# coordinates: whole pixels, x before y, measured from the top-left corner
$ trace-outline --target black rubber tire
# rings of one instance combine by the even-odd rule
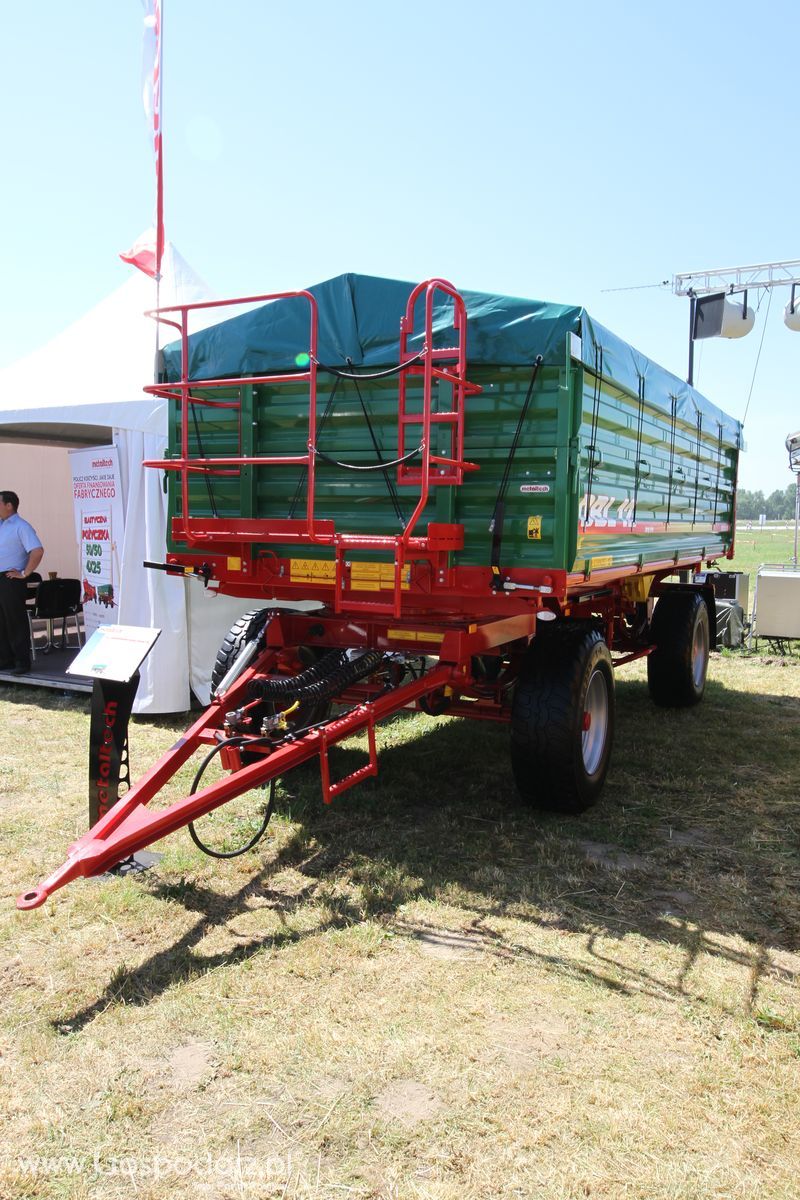
[[[663,707],[690,707],[700,702],[704,694],[710,649],[710,627],[708,607],[703,597],[697,592],[667,592],[657,600],[652,618],[650,635],[657,648],[647,658],[648,682],[651,697],[656,704]]]
[[[212,674],[211,693],[213,698],[217,687],[234,663],[245,646],[261,632],[269,617],[270,609],[250,610],[236,621],[225,638],[218,652]],[[299,729],[326,720],[330,714],[332,703],[326,701],[319,703],[302,702],[290,722],[290,728]],[[317,657],[325,651],[315,647],[300,646],[299,653],[307,659],[306,665],[311,665]],[[266,703],[255,712],[256,724],[260,724],[261,716],[274,713],[274,704]]]
[[[268,608],[253,610],[246,613],[236,621],[223,641],[216,657],[211,680],[211,694],[213,698],[219,684],[230,669],[247,643],[253,640],[263,629],[269,613]]]
[[[615,708],[613,666],[608,648],[599,630],[565,627],[537,635],[528,652],[516,684],[511,717],[511,763],[518,792],[523,802],[542,810],[573,814],[582,812],[597,802],[605,783],[613,741]],[[589,729],[585,728],[585,713],[594,711],[596,715]]]

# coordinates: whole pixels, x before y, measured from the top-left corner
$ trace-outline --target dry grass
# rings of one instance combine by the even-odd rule
[[[33,914],[13,911],[13,896],[61,862],[67,841],[84,827],[87,706],[82,700],[43,699],[30,688],[0,689],[3,889],[0,941],[4,1200],[337,1197],[462,1200],[502,1197],[676,1199],[800,1196],[797,1180],[800,1074],[800,925],[797,772],[800,661],[715,656],[707,701],[693,712],[661,713],[650,705],[640,666],[621,673],[614,763],[603,802],[574,821],[536,816],[513,806],[504,729],[402,716],[383,728],[382,776],[322,810],[311,769],[287,780],[273,832],[260,849],[227,866],[202,858],[183,833],[165,841],[158,871],[125,880],[77,883]],[[143,770],[172,739],[180,722],[136,722],[132,730],[133,770]]]

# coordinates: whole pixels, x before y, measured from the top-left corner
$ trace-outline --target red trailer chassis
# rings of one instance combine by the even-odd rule
[[[42,905],[53,892],[77,878],[103,874],[138,851],[208,813],[233,798],[285,775],[304,762],[319,757],[324,803],[328,803],[351,786],[378,773],[375,728],[380,721],[403,709],[412,708],[495,721],[511,719],[511,689],[542,612],[546,611],[539,596],[528,601],[529,608],[514,615],[428,625],[416,619],[412,630],[376,617],[369,622],[322,611],[307,613],[278,609],[268,623],[264,646],[225,691],[217,695],[202,716],[96,825],[69,847],[67,861],[42,883],[18,896],[17,907],[28,910]],[[376,647],[386,652],[388,666],[438,653],[438,661],[416,677],[393,686],[385,679],[373,679],[350,688],[336,698],[346,711],[296,737],[290,729],[267,742],[256,734],[242,738],[230,728],[230,713],[247,706],[250,683],[261,677],[274,677],[283,648],[317,643],[328,648]],[[651,653],[654,647],[630,637],[626,615],[634,616],[636,605],[624,598],[624,580],[614,586],[571,596],[568,607],[573,618],[603,623],[606,642],[616,650],[615,667]],[[164,808],[150,811],[148,804],[197,750],[217,747],[228,776]],[[331,780],[329,750],[349,736],[365,731],[369,734],[369,762],[336,783]],[[498,659],[499,673],[487,681],[476,673],[476,663]],[[656,580],[650,594],[657,595],[662,587]]]
[[[164,569],[216,580],[243,597],[320,600],[321,611],[266,610],[245,633],[208,709],[176,744],[86,833],[69,847],[67,861],[41,884],[19,895],[18,908],[33,909],[74,878],[100,875],[147,846],[253,788],[269,784],[306,761],[319,757],[324,803],[377,772],[376,724],[406,708],[512,723],[514,733],[514,691],[521,678],[535,689],[541,669],[529,656],[549,624],[573,631],[565,661],[578,681],[566,731],[587,787],[577,800],[591,804],[605,777],[613,728],[613,667],[656,652],[664,659],[655,676],[662,703],[694,703],[702,693],[708,649],[715,635],[713,590],[664,583],[676,571],[700,568],[698,556],[583,573],[516,569],[501,574],[487,567],[450,568],[450,552],[463,544],[462,526],[429,524],[427,534],[414,533],[433,486],[457,486],[474,466],[463,459],[463,403],[476,388],[466,380],[464,301],[449,284],[436,279],[414,290],[401,329],[399,483],[420,487],[420,499],[400,536],[384,537],[340,533],[314,514],[316,399],[316,309],[313,295],[299,292],[310,302],[309,369],[305,374],[263,377],[271,382],[307,380],[310,391],[307,454],[257,461],[241,457],[191,459],[187,416],[192,404],[237,405],[198,397],[193,392],[257,380],[191,381],[188,376],[188,316],[192,305],[156,314],[181,332],[184,368],[180,382],[146,389],[182,403],[182,438],[179,458],[146,464],[179,473],[182,507],[173,532],[193,551],[209,555],[203,564],[171,554]],[[272,522],[197,520],[189,515],[189,473],[230,474],[253,462],[304,466],[308,476],[306,517]],[[274,704],[266,717],[263,696],[298,675],[298,647],[318,663],[321,651],[352,654],[353,678],[327,699],[345,711],[302,723],[296,712],[301,701]],[[235,582],[226,577],[225,560],[251,542],[333,547],[334,577],[325,585],[292,583],[275,556],[258,559],[249,575],[238,570]],[[147,806],[182,766],[201,750],[219,757],[229,776],[158,810]],[[356,549],[389,551],[394,561],[390,598],[368,600],[348,578],[349,555]],[[348,736],[367,731],[368,763],[344,778],[332,781],[329,751]],[[453,298],[455,347],[432,350],[433,295],[438,290]],[[421,416],[402,419],[406,373],[423,375],[424,396]],[[454,398],[452,413],[435,414],[430,397],[436,378],[452,383]],[[425,297],[425,346],[417,355],[408,349],[417,299]],[[431,453],[431,426],[445,417],[451,431],[451,454],[437,457]],[[653,623],[653,599],[667,594],[676,619]],[[421,446],[406,455],[406,425],[420,427]],[[371,668],[358,676],[359,656],[372,652]],[[526,729],[517,737],[524,767]],[[412,586],[403,589],[408,567]]]

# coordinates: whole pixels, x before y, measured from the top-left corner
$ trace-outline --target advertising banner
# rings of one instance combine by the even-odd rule
[[[70,451],[76,531],[79,548],[85,632],[87,639],[99,626],[117,623],[120,552],[124,533],[124,517],[117,450],[114,446]]]

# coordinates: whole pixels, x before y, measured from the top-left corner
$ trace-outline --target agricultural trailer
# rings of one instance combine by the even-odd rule
[[[614,728],[614,669],[645,656],[651,697],[658,706],[692,706],[702,699],[715,630],[713,589],[687,582],[702,564],[732,555],[740,424],[593,320],[585,309],[458,290],[442,278],[418,284],[348,274],[308,290],[165,308],[150,315],[179,336],[165,349],[159,383],[144,389],[170,403],[167,457],[146,465],[165,473],[170,501],[166,559],[149,565],[254,603],[223,641],[213,668],[211,703],[185,735],[70,850],[63,866],[17,901],[31,909],[75,877],[98,875],[185,824],[200,847],[227,858],[250,848],[264,832],[272,807],[247,845],[219,852],[205,846],[194,822],[232,798],[275,781],[308,760],[319,759],[324,803],[378,772],[376,725],[404,708],[509,724],[512,777],[525,804],[562,813],[580,813],[599,798],[609,767]],[[331,750],[349,736],[367,733],[368,761],[344,778],[333,779]],[[147,805],[195,754],[202,756],[188,795],[158,810]],[[194,335],[189,326],[198,309],[249,308]],[[211,783],[206,770],[217,758],[225,772]]]

